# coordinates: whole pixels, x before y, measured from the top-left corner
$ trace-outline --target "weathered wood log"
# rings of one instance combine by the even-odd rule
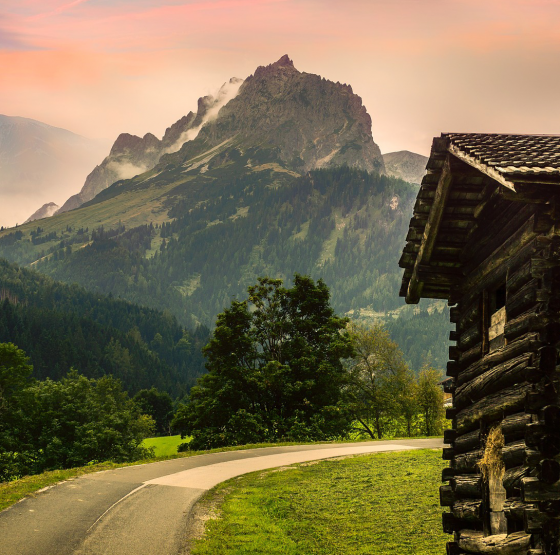
[[[526,333],[533,332],[543,328],[548,324],[550,320],[546,313],[542,312],[540,307],[537,305],[531,309],[523,313],[517,317],[506,322],[504,329],[504,335],[507,341],[513,340]]]
[[[534,241],[536,234],[533,230],[533,217],[529,217],[521,227],[517,221],[517,230],[509,236],[502,244],[498,240],[496,248],[492,253],[481,253],[470,260],[464,271],[468,277],[463,284],[463,290],[475,292],[484,289],[490,289],[497,283],[503,282],[508,268],[513,270],[529,260],[534,249]],[[481,261],[480,256],[486,255],[485,259]],[[471,300],[466,297],[465,302]],[[491,232],[487,228],[486,233]]]
[[[538,462],[537,469],[537,476],[540,481],[550,484],[557,482],[560,478],[560,464],[557,460],[553,459],[544,459]]]
[[[554,385],[549,383],[550,384],[539,384],[538,386],[527,392],[525,403],[525,411],[528,413],[539,413],[542,409],[548,405],[557,404],[558,400],[558,394]]]
[[[553,484],[548,484],[539,480],[537,477],[526,477],[521,480],[521,497],[524,502],[560,501],[560,481]]]
[[[531,270],[531,260],[522,265],[518,270],[514,271],[509,274],[507,279],[506,286],[508,294],[512,295],[516,293],[519,289],[531,280],[533,276]]]
[[[454,441],[454,447],[456,454],[460,454],[465,453],[481,446],[481,437],[480,430],[475,430],[457,437],[457,434]],[[452,430],[456,433],[456,430]]]
[[[525,555],[530,546],[530,539],[532,537],[524,532],[516,532],[509,535],[505,534],[501,534],[492,536],[484,536],[484,532],[469,530],[461,530],[459,533],[459,539],[458,544],[460,548],[470,553],[493,555]]]
[[[556,429],[560,429],[560,405],[548,405],[539,411],[539,421],[543,423],[548,428]]]
[[[474,324],[478,324],[480,321],[480,310],[481,308],[479,295],[475,299],[468,304],[462,303],[460,304],[457,316],[457,330],[462,334]]]
[[[539,444],[539,449],[542,454],[545,458],[551,458],[557,456],[560,452],[560,437],[555,434],[546,434],[540,439]]]
[[[537,333],[532,333],[514,340],[501,349],[488,354],[482,359],[475,362],[470,366],[461,371],[457,377],[457,386],[460,386],[482,374],[492,367],[529,352],[535,352],[542,344]]]
[[[549,515],[541,511],[537,508],[527,508],[524,512],[524,528],[527,533],[539,533],[548,527],[553,520]]]
[[[480,358],[482,351],[482,343],[479,342],[469,349],[460,353],[460,356],[456,359],[459,363],[463,367],[470,364],[474,361]]]
[[[455,501],[455,496],[452,489],[451,485],[443,485],[439,487],[440,499],[440,506],[452,506]]]
[[[448,356],[450,360],[458,360],[461,358],[462,352],[457,346],[450,346],[448,350]]]
[[[480,322],[476,321],[474,325],[459,334],[457,341],[458,347],[462,350],[467,350],[475,344],[481,341],[481,337],[482,335]]]
[[[530,508],[535,508],[536,505],[529,503],[524,503],[520,497],[508,497],[504,503],[503,508],[504,513],[508,519],[517,522],[523,522],[524,514],[525,509]]]
[[[454,402],[454,406],[461,409],[467,406],[483,397],[501,390],[521,382],[525,381],[525,368],[530,365],[533,356],[530,352],[495,366],[483,374],[459,387],[455,391]]]
[[[454,460],[455,452],[453,448],[454,447],[444,447],[442,450],[442,459],[448,461]]]
[[[454,378],[449,378],[446,380],[444,380],[443,385],[443,389],[445,393],[451,393],[451,394],[455,391],[456,387]]]
[[[444,444],[451,444],[454,442],[457,437],[457,431],[453,429],[445,429],[443,433],[443,440]]]
[[[523,438],[524,438],[525,430],[526,425],[531,422],[531,415],[524,412],[520,412],[506,417],[501,424],[501,429],[507,443]]]
[[[478,499],[479,500],[460,500],[454,503],[452,507],[452,513],[456,518],[467,521],[480,521],[481,515],[482,500]]]
[[[508,469],[505,473],[502,480],[503,485],[506,490],[510,495],[515,490],[520,490],[521,486],[521,482],[522,478],[529,476],[531,472],[530,468],[526,466],[520,466]]]
[[[536,235],[534,229],[534,219],[535,207],[529,204],[510,204],[509,206],[502,202],[494,213],[493,218],[487,220],[484,225],[475,231],[464,254],[469,261],[466,270],[467,276],[474,269],[484,268],[487,274],[494,267],[488,259],[498,257],[505,251],[516,252],[524,242],[526,242]],[[507,263],[508,258],[503,257],[500,262]],[[480,274],[485,275],[481,270]]]
[[[456,542],[448,542],[446,545],[446,555],[461,555],[466,553],[466,552],[462,550]]]
[[[442,469],[442,482],[447,482],[451,480],[456,474],[455,468],[447,467]]]
[[[506,415],[518,412],[525,404],[526,393],[530,390],[531,385],[517,385],[486,397],[478,401],[473,405],[460,411],[456,417],[456,428],[459,433],[463,432],[465,433],[479,426],[481,420],[491,422],[502,418]]]
[[[453,490],[455,497],[461,499],[465,498],[470,499],[478,499],[482,497],[482,475],[457,475],[451,478],[449,482]]]
[[[534,422],[527,425],[525,431],[525,442],[528,447],[532,449],[538,449],[542,436],[546,434],[546,429],[545,425],[539,422]]]
[[[544,346],[538,349],[537,354],[539,361],[539,369],[544,372],[549,373],[555,372],[558,359],[558,354],[557,350],[555,346]]]
[[[446,374],[448,377],[452,377],[456,378],[459,374],[460,370],[460,364],[456,361],[448,361],[447,364],[446,370]]]
[[[524,440],[518,440],[511,443],[505,445],[502,449],[502,458],[505,465],[506,469],[513,468],[519,466],[523,464],[525,460],[526,445]]]
[[[532,468],[536,468],[538,464],[543,458],[543,457],[540,451],[527,448],[525,451],[525,459],[524,464]]]
[[[534,305],[537,301],[537,291],[539,288],[539,280],[535,279],[532,279],[515,294],[507,297],[506,308],[508,316],[508,319],[512,319],[524,312]]]
[[[453,420],[456,416],[459,410],[453,407],[448,407],[445,412],[445,416],[447,420]]]
[[[479,470],[477,463],[482,458],[483,452],[482,450],[479,450],[457,455],[453,461],[453,466],[457,474],[462,474],[477,473]]]

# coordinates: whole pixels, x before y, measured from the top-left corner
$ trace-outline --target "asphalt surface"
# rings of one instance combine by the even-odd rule
[[[250,472],[301,462],[354,454],[426,448],[442,448],[442,439],[423,439],[279,447],[211,454],[122,468],[88,475],[61,483],[20,502],[0,513],[0,555],[179,555],[184,553],[187,540],[187,518],[195,503],[206,490],[227,479]]]

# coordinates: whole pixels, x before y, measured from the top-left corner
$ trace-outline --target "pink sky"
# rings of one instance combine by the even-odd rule
[[[383,152],[405,149],[427,154],[433,137],[443,131],[469,131],[543,133],[560,133],[559,85],[560,77],[560,0],[167,0],[0,0],[0,113],[37,119],[87,136],[113,139],[121,132],[162,135],[164,129],[196,106],[197,97],[213,92],[231,76],[246,77],[258,66],[273,62],[287,52],[298,69],[352,85],[355,92],[361,96],[373,120],[373,136]]]

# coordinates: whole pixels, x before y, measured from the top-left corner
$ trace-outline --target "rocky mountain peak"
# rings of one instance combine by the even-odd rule
[[[299,73],[295,67],[293,62],[287,54],[286,54],[277,61],[273,63],[266,66],[259,66],[254,73],[254,77],[261,77],[269,75],[278,74],[294,71]]]

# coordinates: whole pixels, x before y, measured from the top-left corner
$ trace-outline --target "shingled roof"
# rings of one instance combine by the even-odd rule
[[[547,175],[555,178],[560,175],[560,135],[521,135],[444,133],[440,138],[447,139],[449,146],[449,151],[457,157],[493,177],[499,176],[508,183],[501,183],[511,188],[513,180],[530,175]]]
[[[479,225],[479,218],[484,218],[484,208],[499,195],[510,200],[525,202],[532,194],[540,196],[560,192],[560,135],[522,135],[445,133],[433,140],[431,153],[417,198],[405,246],[399,264],[405,270],[400,293],[410,303],[417,303],[420,297],[450,299],[452,288],[461,282],[468,256],[464,251],[468,239]]]

